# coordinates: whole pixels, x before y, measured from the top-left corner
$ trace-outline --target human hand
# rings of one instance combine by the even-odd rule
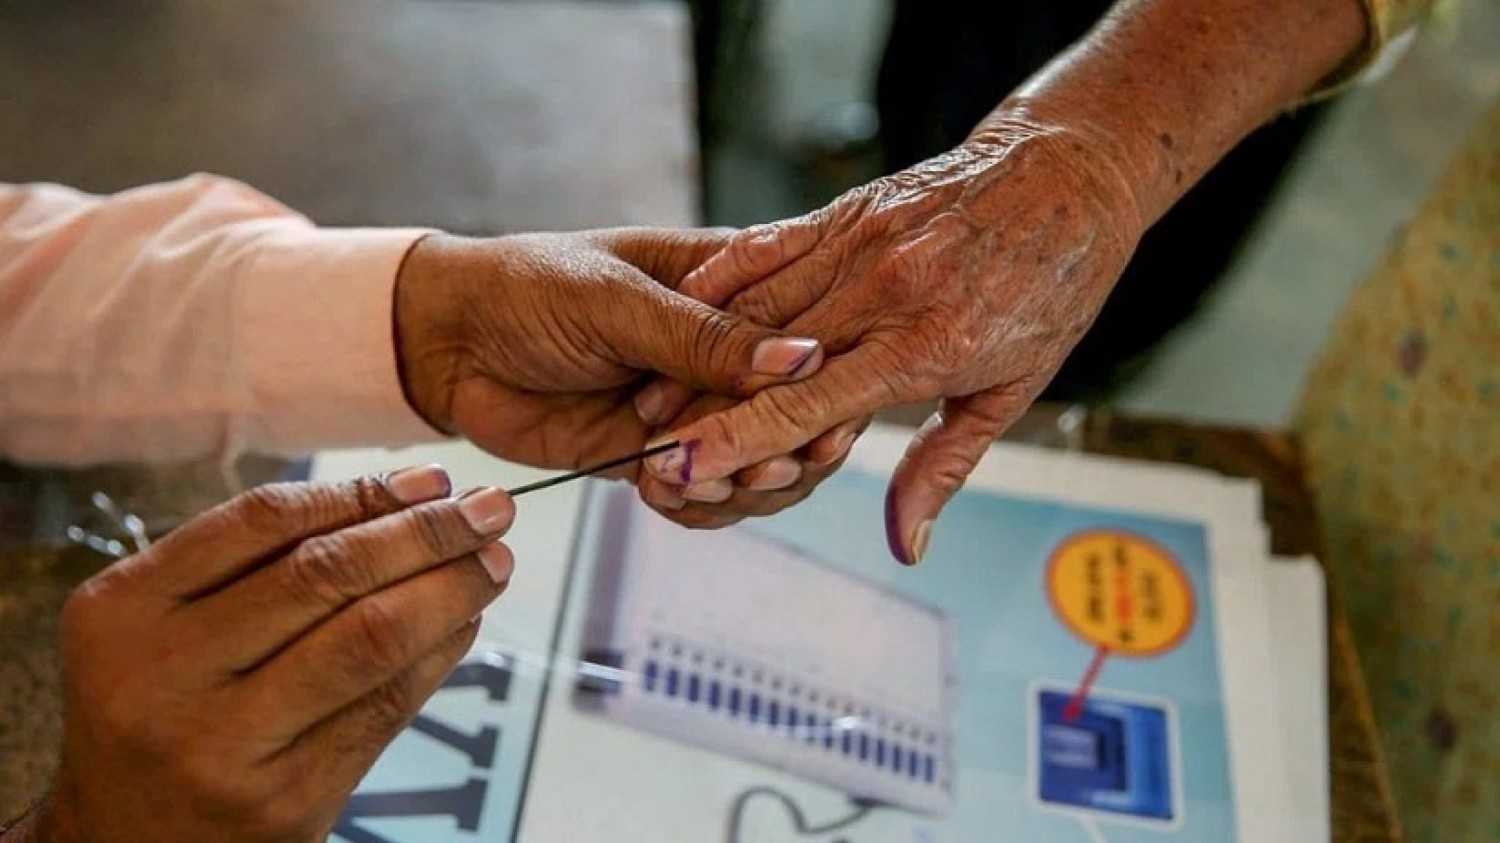
[[[892,478],[886,504],[886,530],[893,555],[910,565],[924,555],[934,519],[994,439],[1031,404],[1090,325],[1144,230],[1143,217],[1124,178],[1105,155],[1108,143],[1085,132],[1017,115],[996,120],[952,152],[857,189],[805,217],[745,230],[682,283],[681,291],[758,322],[822,340],[830,357],[817,374],[795,384],[772,387],[732,407],[669,426],[687,446],[648,461],[647,470],[673,489],[712,484],[746,468],[794,451],[835,427],[888,406],[942,398],[942,407],[917,434]],[[671,419],[693,393],[679,384],[656,383],[643,401],[656,419]]]
[[[734,524],[747,517],[771,515],[804,500],[845,462],[854,443],[871,421],[869,416],[844,422],[790,454],[779,455],[735,472],[731,477],[686,484],[666,481],[644,470],[637,478],[638,491],[643,501],[670,520],[692,528],[715,529]],[[713,395],[705,395],[697,398],[670,423],[672,427],[685,426],[698,419],[733,407],[737,400]]]
[[[508,529],[514,510],[505,492],[489,488],[451,499],[446,473],[430,466],[341,484],[284,483],[254,489],[188,522],[144,552],[117,563],[78,588],[64,606],[62,630],[65,718],[61,765],[53,789],[24,826],[38,843],[107,843],[144,840],[323,841],[356,783],[468,649],[476,635],[479,612],[505,589],[514,566],[510,551],[495,540]]]
[[[582,233],[517,235],[481,240],[434,235],[419,242],[408,256],[397,279],[395,319],[403,383],[414,408],[438,429],[461,434],[504,458],[539,466],[569,468],[641,449],[649,431],[632,410],[631,399],[640,378],[658,372],[722,395],[746,396],[769,383],[781,383],[807,376],[821,365],[822,351],[816,340],[792,338],[731,316],[675,292],[673,286],[728,240],[723,230],[617,229]],[[639,467],[632,464],[613,473],[633,479]]]

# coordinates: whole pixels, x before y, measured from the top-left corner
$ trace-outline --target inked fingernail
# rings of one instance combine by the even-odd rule
[[[482,488],[466,495],[459,501],[459,511],[472,530],[480,534],[497,534],[504,531],[510,525],[514,512],[513,503],[508,495],[502,490],[495,488]]]
[[[781,456],[772,459],[763,465],[746,488],[758,491],[772,491],[786,488],[794,484],[801,478],[802,467],[800,462],[790,457]]]
[[[661,423],[663,396],[663,385],[659,382],[653,382],[638,392],[634,398],[633,403],[638,417],[645,425],[655,425]]]
[[[695,440],[683,442],[676,448],[649,458],[646,463],[648,469],[663,480],[685,486],[691,483],[693,454],[699,443]],[[648,449],[671,440],[664,438],[648,445]]]
[[[391,495],[404,504],[413,504],[447,496],[451,490],[451,482],[446,472],[441,466],[433,464],[405,468],[384,477],[384,485]]]
[[[804,338],[786,338],[778,337],[764,340],[757,345],[752,355],[752,368],[758,374],[774,376],[789,376],[797,374],[819,354],[821,347],[817,340]]]
[[[507,582],[514,568],[513,556],[507,547],[495,541],[477,550],[476,554],[489,577],[496,584]]]
[[[705,503],[721,503],[729,499],[733,493],[733,483],[727,479],[717,479],[687,486],[683,491],[683,497],[689,500]]]
[[[927,550],[930,538],[933,521],[929,519],[919,522],[913,531],[911,542],[910,564],[916,564],[922,560]]]

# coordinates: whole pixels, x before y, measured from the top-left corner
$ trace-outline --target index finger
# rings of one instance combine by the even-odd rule
[[[917,384],[899,373],[882,346],[867,342],[825,364],[819,372],[804,381],[765,389],[747,401],[679,428],[655,441],[679,440],[683,446],[646,460],[645,469],[667,483],[678,486],[727,477],[742,468],[780,454],[792,452],[843,421],[867,415],[879,409],[926,398]]]
[[[480,550],[509,528],[515,509],[508,495],[498,489],[480,489],[460,497],[435,501],[303,541],[288,554],[230,586],[186,608],[196,628],[212,640],[223,642],[214,655],[229,672],[247,670],[352,602],[450,560]]]
[[[821,217],[817,212],[797,218],[752,226],[733,235],[725,246],[684,277],[677,291],[711,306],[721,307],[741,291],[777,271],[811,251],[821,239]]]
[[[190,600],[216,590],[256,568],[269,557],[302,540],[389,514],[411,505],[447,495],[451,489],[448,476],[440,466],[426,464],[375,477],[364,477],[338,483],[275,483],[254,488],[192,519],[166,536],[145,553],[129,561],[128,575],[149,583],[150,590],[176,599]]]

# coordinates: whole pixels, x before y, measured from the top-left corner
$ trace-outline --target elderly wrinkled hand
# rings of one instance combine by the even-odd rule
[[[656,479],[642,488],[649,502],[678,521],[714,523],[709,507],[673,508],[678,498],[712,488],[722,497],[728,477],[755,478],[794,455],[807,467],[809,451],[840,458],[869,414],[883,407],[942,398],[942,407],[918,433],[892,479],[887,501],[887,532],[893,554],[910,565],[923,556],[937,512],[965,480],[991,441],[1026,410],[1094,319],[1143,231],[1142,216],[1120,175],[1098,154],[1099,139],[1018,113],[989,123],[960,148],[852,191],[808,216],[745,230],[683,281],[680,291],[760,323],[822,340],[829,356],[819,372],[799,383],[771,388],[739,404],[699,398],[679,382],[658,381],[636,399],[641,416],[691,445],[647,464]],[[787,496],[801,496],[828,471],[807,471]]]
[[[292,483],[258,487],[188,522],[146,551],[115,564],[77,588],[64,607],[62,631],[65,718],[60,770],[47,797],[26,820],[31,839],[56,843],[152,840],[322,841],[357,782],[472,645],[481,611],[506,589],[514,566],[510,551],[496,540],[509,528],[514,511],[509,497],[499,489],[483,489],[452,499],[446,473],[429,465],[341,484]]]

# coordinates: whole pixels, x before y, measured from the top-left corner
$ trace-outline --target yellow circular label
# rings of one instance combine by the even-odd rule
[[[1161,653],[1179,644],[1193,622],[1194,604],[1190,583],[1176,559],[1161,546],[1140,536],[1120,530],[1097,530],[1075,533],[1056,548],[1048,562],[1045,584],[1052,607],[1063,624],[1086,642],[1125,656],[1147,656]]]

